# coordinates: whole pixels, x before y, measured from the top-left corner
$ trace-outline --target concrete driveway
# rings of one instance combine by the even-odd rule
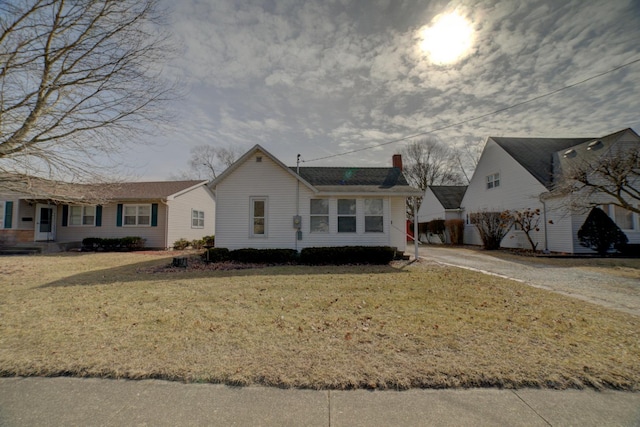
[[[636,279],[619,277],[604,273],[596,272],[580,266],[572,267],[560,267],[556,265],[528,262],[524,256],[522,261],[500,259],[490,255],[490,253],[472,249],[445,247],[433,245],[426,245],[419,248],[419,256],[425,260],[479,271],[519,281],[529,285],[549,290],[635,315],[640,316],[640,281]]]

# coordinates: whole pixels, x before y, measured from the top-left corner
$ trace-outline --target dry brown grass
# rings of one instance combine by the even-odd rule
[[[406,267],[274,267],[235,271],[197,271],[150,273],[154,266],[168,263],[167,255],[123,254],[70,254],[58,256],[0,257],[0,375],[67,375],[130,378],[160,378],[196,382],[215,382],[315,388],[382,388],[490,386],[511,387],[590,387],[640,390],[640,318],[516,283],[459,269],[423,264]]]

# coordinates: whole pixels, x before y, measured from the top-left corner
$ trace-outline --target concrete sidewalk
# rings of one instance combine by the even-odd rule
[[[485,389],[448,390],[368,391],[323,391],[249,387],[232,387],[208,384],[186,384],[155,380],[138,381],[66,378],[0,378],[0,426],[145,426],[184,426],[201,425],[224,426],[410,426],[634,426],[640,426],[640,393],[584,390],[557,391],[532,389],[512,390]]]

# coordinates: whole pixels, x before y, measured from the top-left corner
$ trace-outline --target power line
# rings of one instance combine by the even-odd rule
[[[440,131],[457,126],[481,119],[536,101],[556,94],[560,92],[577,86],[611,73],[636,63],[640,62],[640,58],[628,62],[603,72],[599,73],[577,82],[546,93],[494,111],[437,128],[421,132],[397,139],[366,147],[326,156],[302,161],[305,162],[311,162],[328,159],[364,151],[387,145],[393,144],[417,137]]]

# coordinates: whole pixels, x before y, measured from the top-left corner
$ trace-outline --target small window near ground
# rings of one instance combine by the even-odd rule
[[[356,199],[338,199],[338,233],[356,233]]]
[[[204,211],[192,210],[192,225],[191,223],[192,228],[204,228],[204,215],[205,215]]]
[[[384,232],[383,219],[383,199],[365,199],[364,202],[365,226],[365,232]]]
[[[253,237],[266,237],[267,229],[267,198],[251,198],[251,226],[250,235]]]
[[[500,174],[496,173],[491,175],[487,176],[487,189],[490,189],[495,188],[500,186]]]
[[[123,226],[150,226],[151,222],[151,205],[147,204],[142,205],[124,205],[123,208],[124,217]]]
[[[310,233],[329,233],[329,199],[310,199]]]

